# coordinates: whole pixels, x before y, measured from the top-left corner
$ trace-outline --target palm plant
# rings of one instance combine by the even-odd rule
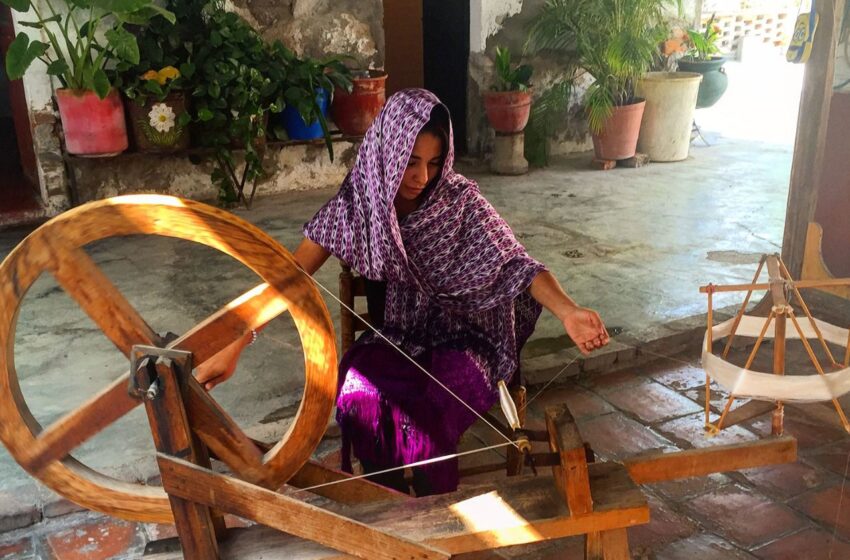
[[[547,0],[541,10],[532,22],[526,48],[535,51],[551,51],[559,54],[590,74],[595,80],[588,90],[584,99],[591,131],[598,134],[615,107],[632,103],[634,99],[634,89],[637,79],[650,68],[659,44],[666,36],[662,9],[669,0]]]

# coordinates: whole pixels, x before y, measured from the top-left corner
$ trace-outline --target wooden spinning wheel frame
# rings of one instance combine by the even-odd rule
[[[288,310],[300,335],[305,361],[305,385],[301,404],[288,432],[265,454],[236,425],[223,409],[195,382],[188,387],[187,412],[197,437],[243,479],[268,488],[280,487],[306,463],[323,436],[334,402],[337,378],[337,362],[332,323],[327,309],[311,279],[298,268],[291,254],[265,232],[231,214],[206,205],[164,196],[135,195],[98,201],[60,215],[32,233],[0,264],[0,438],[15,459],[33,476],[63,496],[90,509],[136,521],[174,522],[168,496],[162,488],[122,482],[94,471],[69,455],[75,448],[142,403],[127,394],[132,372],[128,371],[77,408],[44,429],[32,415],[21,391],[14,363],[14,346],[17,317],[25,294],[42,273],[50,273],[121,352],[129,359],[136,344],[190,352],[196,367],[241,336]],[[197,242],[232,256],[265,281],[166,345],[85,252],[83,246],[102,239],[136,234],[157,235]]]
[[[458,554],[584,534],[586,559],[628,559],[627,527],[647,523],[650,509],[637,484],[790,461],[796,456],[796,441],[787,437],[730,446],[642,456],[623,463],[594,462],[566,405],[546,408],[546,431],[514,430],[513,441],[527,440],[531,465],[552,466],[553,480],[522,477],[523,457],[509,453],[507,461],[481,467],[481,473],[507,469],[508,479],[470,491],[476,498],[501,495],[520,516],[507,524],[498,516],[484,524],[458,523],[451,503],[463,493],[422,498],[424,518],[438,519],[428,528],[417,523],[395,530],[370,526],[370,507],[381,501],[380,511],[407,520],[412,512],[410,497],[309,461],[324,433],[333,406],[337,385],[337,357],[331,318],[313,280],[298,267],[291,254],[261,230],[222,210],[172,197],[143,195],[120,197],[91,203],[60,215],[29,235],[0,265],[0,438],[21,466],[56,492],[84,507],[130,520],[176,524],[182,547],[181,557],[196,559],[219,558],[218,541],[225,530],[220,512],[230,512],[330,549],[368,559],[424,558],[446,559]],[[168,344],[152,330],[86,253],[85,245],[102,239],[136,234],[157,235],[197,242],[230,255],[257,274],[264,281]],[[41,428],[25,402],[14,366],[14,346],[17,317],[28,288],[45,272],[51,275],[127,358],[132,367],[99,393],[46,428]],[[304,352],[306,382],[300,407],[287,433],[272,448],[252,441],[190,374],[191,369],[286,310],[292,315]],[[144,401],[164,487],[160,488],[117,481],[94,471],[70,456],[73,450]],[[275,491],[286,482],[352,507],[342,516]],[[207,450],[227,464],[239,479],[211,471]],[[547,447],[549,452],[531,453],[531,442]]]

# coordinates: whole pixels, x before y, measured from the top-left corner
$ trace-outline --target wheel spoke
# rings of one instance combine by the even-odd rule
[[[187,414],[192,430],[217,457],[226,464],[243,479],[267,487],[271,485],[269,474],[263,464],[263,452],[239,427],[236,423],[206,391],[193,379],[187,379],[185,402]]]
[[[147,325],[143,318],[88,255],[85,251],[79,248],[66,247],[56,242],[50,242],[47,249],[53,253],[50,261],[49,270],[61,286],[80,306],[92,320],[125,356],[129,357],[132,346],[138,344],[160,346],[160,337]]]
[[[126,372],[100,393],[38,434],[35,444],[22,462],[25,466],[36,473],[54,461],[62,459],[74,449],[129,412],[139,404],[127,393],[130,373]],[[193,352],[194,365],[198,365],[251,329],[263,325],[281,313],[286,309],[286,303],[276,290],[263,283],[237,298],[170,344],[169,347]]]
[[[167,347],[192,352],[194,366],[196,367],[251,330],[261,327],[286,310],[289,305],[279,292],[264,282],[250,290],[220,309],[186,333],[171,343]]]
[[[62,459],[75,448],[130,411],[140,403],[128,395],[129,373],[125,373],[97,395],[44,430],[39,434],[26,458],[21,461],[23,466],[37,473],[54,461]]]

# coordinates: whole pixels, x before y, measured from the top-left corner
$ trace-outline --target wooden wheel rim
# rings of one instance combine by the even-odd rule
[[[38,447],[37,437],[42,428],[32,415],[22,395],[14,365],[14,343],[17,318],[21,302],[34,281],[47,270],[61,247],[81,248],[91,242],[111,237],[138,234],[158,235],[198,242],[230,255],[252,270],[279,293],[285,301],[299,333],[305,358],[305,386],[300,406],[287,433],[264,457],[263,466],[274,471],[274,482],[281,485],[300,469],[320,442],[333,407],[337,381],[337,362],[332,323],[327,308],[312,281],[299,269],[290,253],[260,229],[231,214],[204,204],[166,196],[132,195],[97,201],[71,210],[51,220],[33,232],[10,253],[0,266],[0,438],[16,461],[35,477],[64,497],[87,508],[130,520],[152,522],[174,522],[167,496],[160,487],[145,486],[117,480],[92,470],[69,455],[37,470],[26,467],[33,449]]]

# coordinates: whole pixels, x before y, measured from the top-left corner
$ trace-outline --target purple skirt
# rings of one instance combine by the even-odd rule
[[[385,469],[454,453],[461,436],[477,419],[473,413],[392,347],[382,343],[357,344],[345,354],[340,365],[340,386],[337,401],[337,421],[342,431],[342,469],[351,473],[350,454],[380,469]],[[438,347],[419,356],[416,361],[480,414],[490,409],[499,396],[488,383],[472,352]],[[421,467],[434,493],[454,492],[458,484],[458,463],[457,458],[438,462]]]

